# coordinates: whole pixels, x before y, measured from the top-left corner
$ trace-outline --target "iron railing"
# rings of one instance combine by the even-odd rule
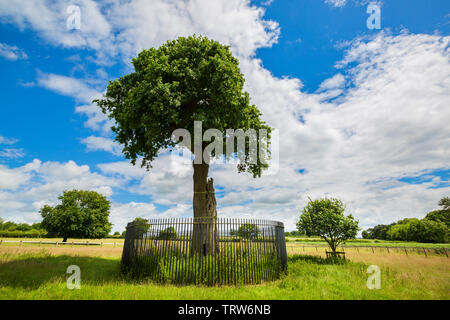
[[[287,255],[283,223],[269,220],[221,218],[170,218],[166,219],[150,219],[147,224],[132,222],[127,225],[121,264],[122,271],[133,276],[149,278],[158,282],[184,284],[206,284],[210,285],[247,284],[256,284],[265,281],[277,279],[287,268]]]

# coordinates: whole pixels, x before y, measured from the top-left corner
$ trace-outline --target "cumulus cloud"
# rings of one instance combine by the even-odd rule
[[[301,91],[301,83],[292,79],[275,79],[256,62],[243,64],[250,93],[270,124],[280,129],[280,155],[282,171],[275,177],[266,177],[272,183],[265,185],[266,178],[252,184],[253,188],[263,187],[268,197],[274,192],[274,186],[295,186],[299,193],[298,197],[286,202],[283,208],[295,205],[297,209],[289,211],[288,216],[298,216],[299,210],[305,203],[306,194],[317,198],[325,195],[342,197],[361,221],[363,226],[392,221],[401,217],[410,216],[422,217],[426,212],[436,206],[438,199],[448,193],[449,188],[432,189],[437,183],[414,185],[398,182],[398,178],[413,175],[425,169],[449,169],[450,131],[445,119],[450,118],[450,110],[446,107],[450,98],[450,66],[448,58],[448,38],[437,35],[417,35],[405,33],[395,36],[383,32],[369,39],[356,39],[347,50],[343,60],[337,64],[343,74],[339,73],[323,83],[319,94],[309,94]],[[346,89],[344,95],[336,100],[323,102],[323,97],[337,88]],[[344,88],[344,74],[352,85]],[[306,168],[306,174],[295,174],[299,168]],[[244,190],[250,183],[238,180]],[[245,199],[254,199],[258,192],[253,192]],[[251,211],[254,201],[246,209]],[[303,121],[298,121],[301,114]]]
[[[64,47],[74,47],[94,49],[100,49],[105,42],[111,37],[111,26],[106,20],[98,4],[92,0],[82,0],[76,1],[76,5],[79,6],[81,14],[80,18],[81,22],[81,28],[76,32],[67,28],[67,20],[71,15],[66,11],[69,6],[74,4],[73,1],[67,0],[52,1],[50,0],[36,0],[31,2],[24,0],[0,0],[0,18],[2,22],[11,23],[15,24],[23,30],[29,28],[38,32],[47,41],[52,44]]]
[[[82,139],[81,142],[86,145],[87,150],[90,151],[104,151],[109,152],[115,155],[122,155],[122,146],[116,142],[111,139],[95,136],[89,136],[89,137]]]
[[[39,85],[45,88],[56,92],[63,95],[73,97],[78,101],[86,103],[97,97],[101,97],[101,93],[91,88],[87,85],[81,80],[75,78],[54,74],[48,74],[40,72],[37,80]]]
[[[95,61],[100,64],[108,64],[112,58],[121,53],[127,60],[142,49],[159,45],[167,40],[182,35],[190,35],[194,33],[212,36],[219,41],[231,45],[233,52],[240,56],[252,56],[258,48],[272,45],[278,39],[279,29],[277,22],[263,19],[264,9],[251,5],[249,0],[230,0],[208,1],[201,0],[181,1],[157,0],[153,1],[135,0],[120,2],[82,0],[77,2],[81,15],[81,28],[77,30],[68,30],[66,26],[69,16],[66,12],[68,6],[74,4],[68,0],[53,1],[47,0],[35,0],[32,4],[25,0],[0,0],[0,21],[16,24],[21,29],[30,28],[38,32],[42,38],[55,45],[66,47],[86,48],[95,50],[97,57]]]
[[[75,112],[87,116],[86,127],[99,132],[105,136],[111,133],[110,129],[114,122],[108,118],[97,105],[92,103],[93,100],[102,96],[101,92],[91,87],[86,80],[61,75],[39,72],[37,81],[40,86],[60,94],[71,97],[81,104],[75,107]],[[99,140],[89,137],[83,140],[84,142],[89,143],[88,149],[91,150],[90,146]],[[109,151],[115,152],[118,148],[110,148]]]
[[[73,161],[69,161],[65,163],[57,162],[44,162],[36,159],[23,166],[14,169],[0,164],[0,217],[8,220],[34,222],[42,220],[37,211],[45,204],[53,205],[57,202],[57,198],[65,190],[76,189],[91,190],[96,191],[108,197],[112,196],[113,188],[119,188],[122,183],[120,179],[115,179],[101,175],[92,171],[88,165],[78,165]]]

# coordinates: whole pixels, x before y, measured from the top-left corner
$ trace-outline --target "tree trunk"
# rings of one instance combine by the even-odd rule
[[[192,243],[192,253],[205,255],[214,253],[218,251],[217,226],[217,217],[215,193],[213,185],[213,178],[208,179],[209,164],[201,163],[203,164],[193,164],[194,170],[193,181],[194,179],[194,192],[193,201],[194,221]]]
[[[67,242],[67,237],[64,237],[63,240],[64,243]]]

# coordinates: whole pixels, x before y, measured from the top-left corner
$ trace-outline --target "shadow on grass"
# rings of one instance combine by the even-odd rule
[[[342,259],[336,258],[324,258],[319,256],[305,255],[296,254],[294,255],[288,256],[288,264],[297,262],[301,261],[309,263],[319,264],[322,265],[340,264],[344,264],[348,261]]]
[[[65,283],[72,273],[68,274],[67,269],[71,264],[80,267],[81,277],[82,283],[88,283],[94,285],[100,285],[105,283],[123,280],[123,276],[120,272],[120,261],[117,259],[109,259],[97,257],[59,255],[58,256],[48,255],[50,256],[28,257],[20,257],[10,261],[0,262],[0,286],[17,287],[31,289],[36,289],[48,282],[60,282]]]

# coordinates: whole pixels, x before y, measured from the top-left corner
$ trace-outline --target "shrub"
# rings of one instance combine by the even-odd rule
[[[167,227],[167,228],[159,232],[159,234],[158,238],[161,239],[167,240],[176,239],[177,237],[176,231],[175,231],[174,227]]]

